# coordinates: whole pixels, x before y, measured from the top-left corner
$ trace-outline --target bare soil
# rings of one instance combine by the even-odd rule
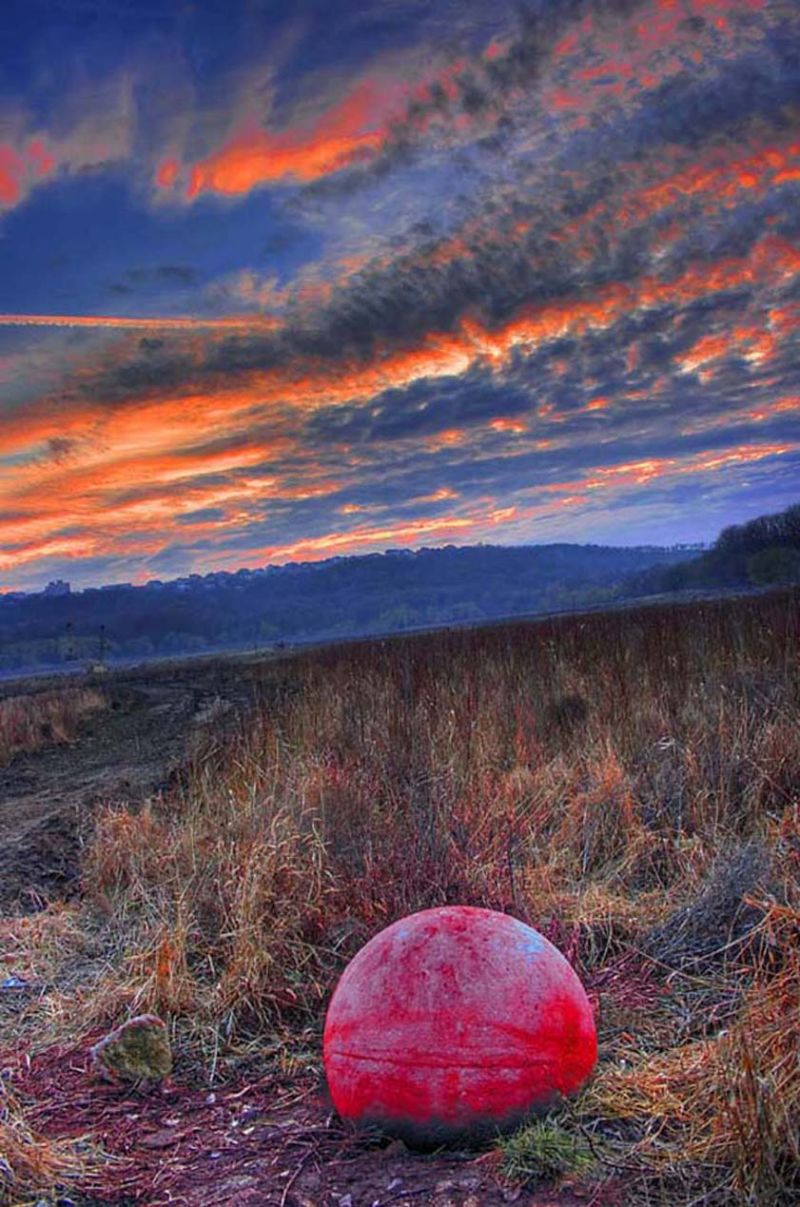
[[[575,1185],[557,1189],[525,1188],[502,1182],[495,1152],[456,1151],[427,1154],[409,1151],[401,1142],[370,1141],[346,1130],[330,1109],[324,1088],[313,1075],[290,1076],[262,1072],[213,1090],[193,1084],[190,1071],[178,1069],[175,1079],[146,1094],[97,1082],[89,1072],[88,1048],[98,1034],[92,1034],[77,1048],[54,1048],[17,1063],[14,1088],[27,1104],[29,1121],[51,1138],[90,1137],[93,1145],[101,1145],[105,1160],[79,1196],[73,1191],[62,1201],[83,1207],[184,1204],[188,1207],[426,1207],[582,1207],[622,1203],[616,1190],[606,1185],[601,1195]]]
[[[167,787],[188,760],[195,744],[212,730],[215,734],[237,721],[256,699],[252,669],[242,660],[188,662],[110,674],[95,684],[108,696],[108,707],[85,718],[73,743],[48,745],[32,753],[19,753],[0,772],[0,911],[12,908],[34,909],[55,896],[68,896],[76,890],[80,846],[94,809],[101,803],[136,805]],[[75,686],[74,678],[3,683],[3,696]]]

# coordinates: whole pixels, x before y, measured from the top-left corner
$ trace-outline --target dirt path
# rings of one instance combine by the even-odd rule
[[[496,1153],[468,1151],[424,1154],[408,1150],[402,1143],[370,1142],[347,1131],[331,1110],[324,1087],[312,1074],[287,1075],[273,1069],[253,1070],[253,1077],[212,1090],[195,1085],[178,1069],[175,1079],[146,1094],[97,1082],[88,1071],[88,1044],[98,1036],[92,1034],[79,1047],[54,1048],[17,1063],[14,1087],[27,1106],[30,1120],[51,1137],[70,1138],[90,1134],[106,1157],[83,1185],[84,1195],[71,1190],[66,1201],[81,1207],[166,1207],[178,1204],[189,1207],[425,1207],[619,1207],[620,1197],[610,1185],[601,1191],[575,1185],[522,1187],[503,1182]],[[14,1055],[0,1051],[0,1057],[14,1069]]]
[[[69,892],[76,878],[78,849],[93,809],[101,802],[138,803],[167,784],[189,755],[193,743],[209,725],[230,722],[253,702],[252,682],[237,661],[202,663],[110,675],[102,684],[109,706],[85,718],[73,743],[49,745],[33,753],[18,754],[0,772],[0,911],[16,906],[33,909],[44,899]],[[53,690],[53,684],[32,683],[31,690]],[[4,685],[4,694],[20,693],[20,685]]]

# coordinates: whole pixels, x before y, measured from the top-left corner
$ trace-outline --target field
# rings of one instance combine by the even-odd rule
[[[104,698],[100,692],[92,688],[81,687],[75,689],[34,695],[12,696],[0,701],[0,766],[6,766],[18,752],[33,752],[50,742],[65,742],[75,735],[78,725],[83,717],[104,705]]]
[[[331,647],[289,657],[107,680],[104,706],[86,714],[73,743],[13,756],[35,777],[50,758],[84,760],[93,742],[100,788],[85,792],[70,899],[17,884],[0,927],[0,973],[22,984],[0,994],[0,1203],[35,1201],[59,1188],[72,1204],[270,1204],[280,1207],[614,1203],[779,1205],[800,1198],[800,601],[796,591],[754,597],[635,609]],[[573,961],[596,1007],[600,1047],[598,1073],[579,1098],[515,1136],[478,1152],[420,1155],[349,1134],[330,1112],[320,1068],[320,1037],[325,1005],[344,963],[384,924],[418,908],[456,902],[508,911],[544,932]],[[173,1080],[150,1094],[94,1083],[86,1072],[87,1047],[111,1025],[149,1009],[169,1022],[177,1057]],[[107,772],[144,714],[152,746],[144,773],[123,791]],[[172,691],[190,695],[192,706],[154,713]]]

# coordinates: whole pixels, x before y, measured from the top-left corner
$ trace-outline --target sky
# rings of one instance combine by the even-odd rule
[[[0,45],[0,590],[36,590],[57,576],[83,587],[426,545],[566,541],[629,544],[709,541],[725,526],[800,500],[800,13],[794,0],[158,0],[3,0]]]

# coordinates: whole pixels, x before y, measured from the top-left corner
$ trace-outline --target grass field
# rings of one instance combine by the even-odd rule
[[[409,911],[454,901],[509,911],[544,932],[573,961],[596,1007],[601,1052],[597,1075],[577,1100],[500,1146],[500,1171],[518,1181],[568,1174],[602,1199],[603,1187],[625,1187],[621,1202],[779,1204],[799,1201],[800,1187],[800,595],[784,592],[754,598],[654,607],[334,647],[258,667],[263,708],[223,742],[207,738],[180,785],[139,809],[104,808],[85,854],[81,903],[0,923],[0,940],[53,988],[30,1009],[22,1023],[33,1043],[54,1043],[147,1009],[163,1014],[200,1079],[225,1079],[245,1054],[267,1053],[287,1070],[317,1069],[323,1010],[342,966],[377,929]],[[25,1120],[9,1103],[0,1124],[0,1150],[17,1162],[14,1190],[42,1188],[60,1167],[74,1176],[75,1149],[25,1133]],[[44,1173],[29,1172],[37,1143],[44,1145]]]
[[[0,700],[0,767],[7,763],[18,752],[32,752],[51,742],[67,742],[73,737],[80,722],[86,715],[105,706],[106,702],[101,692],[91,687],[76,687],[71,689],[8,697]]]

